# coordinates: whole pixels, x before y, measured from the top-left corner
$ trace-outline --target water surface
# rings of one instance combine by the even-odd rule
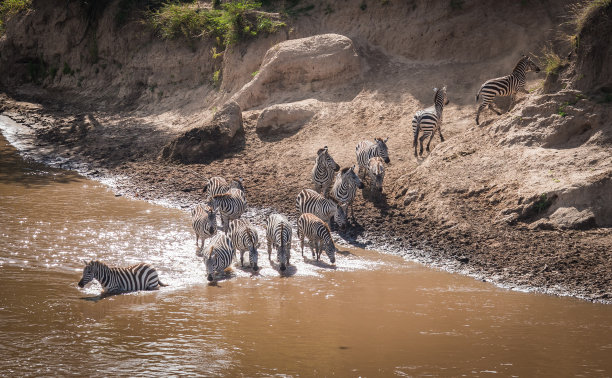
[[[0,372],[12,375],[84,374],[98,376],[195,374],[209,376],[261,376],[280,375],[303,376],[461,376],[484,376],[498,374],[505,376],[611,376],[612,367],[612,306],[530,293],[512,292],[466,277],[433,270],[388,254],[344,248],[335,266],[303,259],[294,241],[289,277],[281,277],[261,246],[259,275],[237,267],[215,286],[207,285],[203,262],[195,256],[195,243],[188,212],[115,196],[107,187],[73,173],[22,160],[4,138],[0,138],[0,354]],[[171,285],[160,290],[116,296],[96,302],[81,299],[97,295],[101,289],[97,283],[79,290],[83,259],[96,259],[118,266],[145,261],[157,266],[162,280]]]

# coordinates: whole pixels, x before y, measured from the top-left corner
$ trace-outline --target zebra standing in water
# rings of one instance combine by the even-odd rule
[[[329,153],[327,145],[325,147],[317,151],[317,156],[312,172],[312,181],[314,186],[314,190],[326,197],[328,196],[328,191],[334,177],[334,172],[339,170],[340,166],[336,163]]]
[[[198,204],[193,208],[191,210],[192,222],[192,226],[196,235],[196,245],[199,250],[204,247],[205,240],[213,236],[217,230],[215,211],[210,206]],[[199,244],[199,239],[203,240],[201,246]]]
[[[430,137],[425,151],[430,152],[430,145],[436,131],[437,130],[440,136],[441,142],[445,142],[441,132],[441,128],[443,107],[449,103],[447,95],[446,85],[442,89],[434,88],[434,106],[426,109],[417,111],[414,116],[412,122],[412,126],[414,137],[413,145],[415,157],[417,156],[417,151],[418,141],[420,141],[420,150],[419,155],[422,156],[423,152],[423,141],[428,137]],[[422,130],[422,136],[418,139],[419,131]]]
[[[229,220],[238,219],[246,210],[247,205],[244,193],[235,189],[223,194],[218,194],[212,197],[209,204],[215,211],[218,210],[221,217],[223,231],[227,232]]]
[[[210,245],[206,248],[205,252],[200,254],[199,256],[204,256],[208,281],[213,281],[215,272],[216,273],[222,272],[232,264],[235,254],[232,242],[228,236],[222,233],[219,233],[211,239]]]
[[[361,189],[365,188],[362,182],[354,171],[355,165],[351,167],[343,168],[336,176],[332,191],[333,198],[335,198],[342,207],[343,212],[348,216],[348,207],[350,206],[352,219],[354,218],[353,202],[355,198],[357,188]]]
[[[259,269],[257,264],[258,260],[258,253],[257,249],[259,245],[257,230],[246,221],[241,219],[237,219],[230,222],[228,235],[232,242],[232,247],[240,252],[240,260],[241,266],[244,266],[243,259],[245,251],[249,251],[249,264],[255,273]]]
[[[383,182],[385,173],[385,169],[384,164],[382,158],[377,156],[370,159],[368,167],[368,175],[370,183],[370,192],[374,189],[380,193],[382,192],[383,188]]]
[[[362,141],[357,144],[356,149],[356,155],[357,161],[359,168],[358,172],[360,177],[365,177],[370,159],[375,156],[380,156],[387,165],[390,161],[388,154],[388,149],[386,143],[389,138],[386,138],[383,142],[382,138],[375,138],[373,143],[369,141]]]
[[[202,191],[206,193],[209,199],[216,195],[227,193],[230,188],[230,186],[224,178],[220,177],[211,177],[205,185]]]
[[[304,257],[304,239],[308,238],[313,258],[315,258],[315,250],[316,252],[316,260],[319,261],[322,250],[324,249],[331,263],[335,265],[335,254],[337,250],[332,239],[330,230],[326,223],[315,215],[310,213],[304,213],[298,218],[297,227],[297,231],[302,253],[302,257]]]
[[[346,214],[344,210],[333,198],[327,199],[313,190],[309,189],[303,189],[298,195],[296,199],[296,207],[299,213],[310,213],[314,214],[323,220],[329,225],[331,222],[332,217],[340,229],[345,229],[346,225]]]
[[[514,68],[512,74],[502,77],[491,79],[485,82],[481,87],[476,95],[476,102],[482,96],[482,102],[478,108],[476,118],[476,124],[479,125],[479,116],[481,111],[487,107],[491,109],[499,115],[502,113],[494,108],[492,102],[496,96],[505,96],[512,95],[511,104],[514,100],[516,94],[519,90],[525,93],[529,93],[524,89],[526,78],[526,71],[532,71],[539,72],[540,68],[527,56],[523,55]]]
[[[137,264],[126,268],[114,267],[110,267],[99,261],[92,261],[88,262],[84,261],[85,265],[82,277],[77,286],[82,288],[94,279],[98,280],[104,289],[103,295],[119,294],[119,293],[143,290],[157,290],[160,286],[168,286],[159,281],[157,272],[153,267],[148,264],[144,263]]]
[[[277,258],[280,265],[280,270],[285,271],[290,259],[290,254],[292,234],[292,230],[291,225],[287,219],[287,218],[279,214],[271,214],[268,218],[266,224],[266,232],[267,244],[269,259],[271,262],[271,252],[273,246],[277,251]]]

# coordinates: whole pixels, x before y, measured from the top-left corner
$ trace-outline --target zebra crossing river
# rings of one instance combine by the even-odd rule
[[[508,291],[470,278],[434,270],[389,254],[340,247],[335,266],[303,260],[294,239],[289,273],[283,276],[269,264],[264,246],[260,251],[258,275],[235,266],[229,277],[209,286],[203,261],[195,255],[195,241],[188,212],[116,196],[105,186],[72,173],[24,161],[4,138],[0,138],[0,354],[0,371],[4,376],[84,374],[94,376],[138,375],[271,376],[401,376],[518,375],[537,376],[612,375],[612,306],[537,294]],[[82,299],[97,295],[101,288],[97,284],[81,289],[77,286],[83,267],[82,260],[96,258],[113,265],[130,265],[142,261],[154,265],[167,286],[158,291],[114,296],[96,302]],[[263,230],[259,228],[259,240],[265,240]]]

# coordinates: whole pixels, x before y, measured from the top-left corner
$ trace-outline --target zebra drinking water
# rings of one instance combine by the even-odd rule
[[[372,157],[377,156],[381,157],[387,165],[390,161],[388,154],[388,149],[386,143],[389,138],[386,138],[383,142],[382,138],[375,138],[373,143],[369,141],[362,141],[357,144],[356,149],[356,155],[357,161],[359,168],[358,172],[360,177],[365,177],[367,170],[369,161]]]
[[[296,207],[299,213],[312,213],[320,218],[330,224],[332,217],[340,229],[344,229],[346,226],[346,214],[343,208],[338,204],[334,198],[327,199],[313,190],[309,189],[303,189],[298,195],[296,199]]]
[[[215,211],[218,210],[221,217],[223,231],[227,232],[229,220],[238,219],[246,210],[247,206],[246,199],[243,192],[237,189],[233,189],[228,192],[223,194],[218,194],[212,197],[209,204]]]
[[[343,168],[336,176],[332,190],[332,195],[338,202],[342,208],[343,212],[348,216],[348,207],[350,206],[352,219],[354,218],[353,202],[355,198],[357,188],[363,189],[364,185],[355,172],[355,164],[351,167]]]
[[[280,265],[280,270],[284,272],[289,264],[292,234],[292,230],[291,225],[287,219],[287,218],[279,214],[271,214],[268,218],[266,224],[266,235],[269,259],[271,262],[271,252],[273,246],[277,251],[277,259]]]
[[[205,240],[213,236],[217,230],[215,211],[210,206],[198,204],[193,208],[191,210],[192,226],[196,235],[196,245],[199,250],[204,247]],[[203,240],[201,246],[199,244],[199,239]]]
[[[307,238],[311,249],[313,258],[315,258],[315,251],[316,253],[316,260],[319,261],[321,253],[324,249],[332,265],[335,263],[335,254],[337,250],[332,239],[330,230],[326,223],[315,215],[310,213],[304,213],[298,218],[297,227],[297,232],[300,243],[302,253],[302,257],[304,257],[304,239]]]
[[[326,197],[328,196],[328,191],[334,177],[334,171],[338,171],[340,167],[329,154],[327,145],[323,148],[318,150],[316,159],[312,171],[312,181],[314,186],[314,190]]]
[[[430,145],[436,131],[437,129],[442,143],[444,140],[441,131],[442,116],[443,112],[443,107],[449,103],[447,95],[446,85],[441,89],[434,88],[434,106],[421,110],[417,111],[414,116],[412,122],[412,126],[414,137],[413,145],[415,157],[417,156],[417,148],[419,140],[420,142],[420,148],[419,155],[422,156],[423,152],[423,141],[428,137],[430,137],[425,151],[430,152]],[[422,129],[422,134],[420,138],[418,138],[419,133]]]
[[[215,273],[220,273],[227,269],[231,264],[234,258],[235,254],[232,242],[228,236],[220,232],[212,238],[210,243],[205,250],[200,256],[204,257],[206,268],[208,281],[213,281]]]
[[[486,108],[490,108],[500,116],[501,112],[494,108],[492,102],[496,96],[512,96],[511,105],[518,91],[528,93],[524,88],[526,80],[526,71],[532,71],[539,72],[540,68],[527,56],[523,55],[516,65],[513,71],[510,75],[505,76],[488,80],[481,87],[476,95],[476,102],[482,96],[482,102],[478,108],[476,118],[476,124],[479,125],[479,116],[481,111]]]
[[[100,282],[104,290],[103,295],[117,294],[127,292],[143,290],[156,290],[162,286],[168,286],[159,280],[157,271],[151,265],[144,263],[138,264],[124,268],[118,267],[110,267],[99,261],[92,261],[88,262],[84,261],[85,265],[82,277],[77,286],[82,288],[94,279]]]
[[[246,221],[241,219],[237,219],[230,222],[228,235],[232,242],[232,247],[240,252],[240,260],[241,266],[244,266],[243,261],[244,253],[249,250],[249,264],[254,271],[258,271],[258,253],[257,249],[259,245],[257,230]]]

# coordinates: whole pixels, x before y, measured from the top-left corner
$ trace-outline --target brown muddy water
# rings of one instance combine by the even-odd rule
[[[612,306],[538,294],[508,291],[470,278],[434,270],[389,254],[343,248],[345,252],[337,257],[336,268],[303,260],[294,243],[290,276],[282,277],[269,263],[265,252],[260,257],[261,273],[253,276],[248,269],[237,268],[215,286],[207,285],[203,263],[196,255],[188,212],[116,196],[105,186],[73,173],[22,160],[4,138],[0,138],[0,354],[0,371],[5,375],[57,375],[80,374],[95,376],[121,375],[286,376],[489,376],[612,376]],[[156,292],[142,292],[111,297],[96,302],[82,299],[95,296],[102,290],[97,283],[80,290],[77,286],[82,270],[81,260],[96,258],[116,266],[145,261],[155,265],[168,286]]]

